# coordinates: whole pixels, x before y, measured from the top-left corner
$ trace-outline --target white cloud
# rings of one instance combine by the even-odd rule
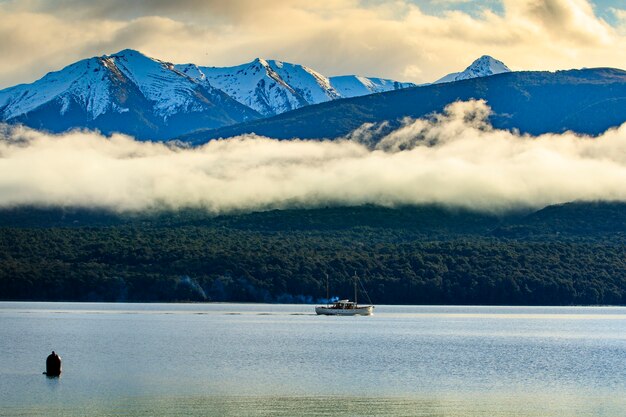
[[[582,137],[571,133],[544,135],[538,137],[524,136],[492,128],[486,121],[489,110],[483,101],[451,104],[444,114],[432,119],[406,120],[403,126],[385,137],[375,146],[367,146],[377,126],[364,126],[347,139],[336,141],[279,140],[250,136],[214,141],[196,149],[140,142],[119,134],[109,138],[90,132],[76,132],[55,136],[24,128],[5,127],[0,140],[0,207],[26,204],[109,208],[116,210],[141,210],[153,208],[203,207],[214,213],[242,210],[370,203],[388,205],[434,203],[492,211],[521,207],[536,207],[576,200],[601,200],[626,201],[626,124],[596,138]]]

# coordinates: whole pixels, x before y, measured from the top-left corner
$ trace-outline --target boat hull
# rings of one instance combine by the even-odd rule
[[[327,307],[321,306],[317,306],[315,309],[316,314],[321,315],[326,315],[349,316],[361,315],[365,316],[372,315],[374,307],[372,306],[362,306],[348,309]]]

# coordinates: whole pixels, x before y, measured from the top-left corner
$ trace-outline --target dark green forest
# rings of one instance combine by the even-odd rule
[[[373,206],[292,210],[212,216],[200,210],[123,215],[87,210],[21,208],[0,210],[0,300],[141,301],[225,301],[299,303],[320,302],[325,295],[325,273],[329,275],[332,296],[351,297],[352,274],[359,274],[374,304],[626,305],[626,203],[571,203],[533,211],[522,211],[505,215],[477,213],[434,206],[391,208]]]

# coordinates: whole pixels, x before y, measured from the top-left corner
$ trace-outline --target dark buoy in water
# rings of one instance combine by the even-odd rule
[[[52,353],[47,357],[46,362],[46,372],[43,373],[49,377],[59,377],[62,371],[61,359],[59,355],[52,351]]]

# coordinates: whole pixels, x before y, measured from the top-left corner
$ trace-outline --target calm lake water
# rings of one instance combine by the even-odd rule
[[[373,317],[328,317],[312,315],[312,305],[194,304],[0,303],[0,415],[73,415],[286,416],[626,416],[626,308],[554,308],[378,306]],[[54,349],[64,358],[62,378],[50,379],[42,375],[46,356]]]

